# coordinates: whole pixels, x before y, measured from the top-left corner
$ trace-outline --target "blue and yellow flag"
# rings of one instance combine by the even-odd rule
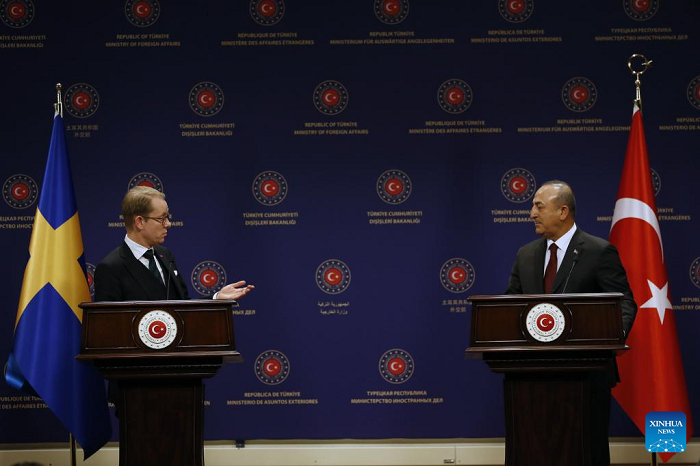
[[[29,247],[30,258],[26,266],[15,325],[13,348],[6,369],[6,380],[11,386],[40,396],[57,417],[74,436],[84,450],[86,459],[100,448],[111,438],[111,428],[103,380],[92,367],[75,359],[80,351],[82,311],[78,304],[91,299],[86,278],[82,238],[69,161],[65,142],[63,122],[58,113],[55,117],[45,173]]]

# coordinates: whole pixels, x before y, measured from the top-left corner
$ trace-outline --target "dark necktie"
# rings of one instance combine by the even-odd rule
[[[546,268],[544,278],[544,287],[545,293],[550,294],[552,291],[553,282],[554,282],[557,271],[557,245],[554,242],[549,248],[550,252],[550,256],[549,261]]]
[[[164,285],[162,277],[156,265],[155,258],[153,252],[153,250],[149,249],[142,255],[147,258],[149,263],[149,270],[157,279],[160,283]]]

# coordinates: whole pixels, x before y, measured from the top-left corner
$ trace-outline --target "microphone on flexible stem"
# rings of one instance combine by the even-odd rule
[[[579,258],[579,250],[574,248],[573,253],[574,257],[572,265],[568,273],[564,286],[562,293],[563,294],[565,294],[567,285],[573,270]]]
[[[171,279],[171,275],[174,265],[174,260],[170,258],[169,262],[168,273],[168,277],[166,287],[166,300],[169,300],[169,288]],[[164,258],[162,254],[159,254],[162,263],[164,263]]]

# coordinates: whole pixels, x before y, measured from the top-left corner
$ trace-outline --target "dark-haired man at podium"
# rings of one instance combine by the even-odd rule
[[[126,235],[122,244],[106,256],[98,265],[95,272],[95,300],[100,301],[147,301],[171,299],[189,299],[187,288],[176,265],[174,257],[168,249],[162,246],[171,225],[169,209],[163,193],[152,188],[141,186],[137,186],[128,191],[122,201],[121,209],[125,224]],[[213,298],[217,299],[239,300],[253,290],[255,286],[247,285],[244,280],[224,286]]]
[[[542,237],[520,248],[512,269],[506,294],[581,293],[619,292],[624,295],[622,302],[622,319],[624,335],[628,336],[635,318],[637,307],[616,248],[606,240],[588,234],[577,228],[575,221],[576,203],[572,188],[566,182],[555,180],[544,183],[534,195],[530,216],[535,224],[536,233]],[[591,400],[591,459],[594,466],[610,464],[608,438],[611,395],[611,389],[619,380],[616,366],[613,359],[607,370],[592,377]]]

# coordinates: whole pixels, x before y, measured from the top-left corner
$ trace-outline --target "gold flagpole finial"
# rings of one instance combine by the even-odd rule
[[[56,84],[57,97],[57,101],[54,105],[55,111],[57,113],[62,117],[63,117],[63,108],[61,92],[62,88],[61,82]]]
[[[640,110],[642,109],[641,94],[641,85],[640,76],[645,73],[652,63],[652,61],[647,59],[646,57],[640,54],[633,54],[628,60],[627,65],[629,70],[635,77],[636,96],[634,102]],[[633,60],[640,59],[643,61],[640,64],[643,68],[636,72],[633,66]]]

